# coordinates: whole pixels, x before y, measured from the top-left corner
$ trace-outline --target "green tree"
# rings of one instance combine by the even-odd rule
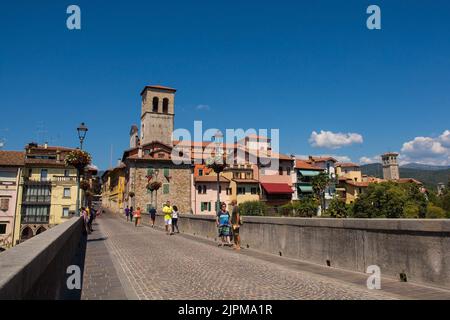
[[[334,218],[344,218],[348,216],[348,207],[345,202],[345,201],[336,197],[332,199],[326,212],[328,215]]]
[[[403,216],[403,210],[408,197],[406,191],[397,184],[392,182],[383,182],[385,183],[374,184],[370,184],[366,192],[361,195],[354,203],[352,215],[355,217],[380,218],[399,218]]]
[[[321,173],[313,177],[311,181],[313,189],[315,195],[319,201],[321,209],[322,212],[325,207],[325,191],[328,186],[329,186],[330,180],[329,176],[326,172],[321,172]]]
[[[439,219],[447,218],[445,210],[430,203],[428,206],[427,211],[426,218],[430,218],[434,219],[438,218]]]

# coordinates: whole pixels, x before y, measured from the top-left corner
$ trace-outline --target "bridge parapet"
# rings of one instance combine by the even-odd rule
[[[378,265],[383,275],[399,279],[405,275],[408,281],[450,289],[450,219],[349,219],[274,217],[244,216],[244,223],[240,231],[242,247],[323,265],[365,273],[369,265]],[[182,214],[179,220],[180,231],[194,235],[212,239],[218,238],[215,223],[215,216]],[[164,225],[163,217],[158,215],[158,225]]]
[[[40,234],[0,254],[0,300],[19,299],[56,299],[69,298],[66,283],[67,274],[66,273],[67,267],[73,263],[78,255],[84,250],[82,238],[83,220],[77,217],[73,217],[67,221]],[[73,292],[71,294],[79,295],[81,291],[77,293]]]

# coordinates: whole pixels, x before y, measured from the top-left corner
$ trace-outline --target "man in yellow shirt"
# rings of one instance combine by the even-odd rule
[[[173,210],[172,206],[170,205],[170,201],[168,201],[164,204],[163,209],[164,217],[166,233],[170,236],[171,232],[172,217],[171,217]]]

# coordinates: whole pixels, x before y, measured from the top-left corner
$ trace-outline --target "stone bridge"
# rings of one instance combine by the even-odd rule
[[[239,253],[227,247],[217,247],[214,217],[204,216],[180,215],[180,234],[166,235],[162,228],[162,217],[158,215],[156,228],[150,228],[148,216],[143,217],[143,226],[136,227],[118,214],[106,212],[94,221],[94,232],[87,237],[82,234],[82,220],[74,218],[0,254],[0,299],[231,299],[235,300],[246,299],[450,299],[450,220],[324,219],[245,217],[242,229],[242,248]],[[381,271],[381,289],[368,289],[366,269],[369,265],[378,265]],[[73,274],[66,269],[71,265],[80,266],[81,288],[68,290],[67,281]]]

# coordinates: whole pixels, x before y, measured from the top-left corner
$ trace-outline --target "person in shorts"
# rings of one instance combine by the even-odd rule
[[[156,211],[155,207],[152,206],[149,211],[150,216],[152,225],[150,226],[153,228],[155,224],[156,216],[157,211]]]
[[[173,209],[170,205],[170,201],[168,201],[164,204],[163,209],[165,225],[165,229],[167,234],[170,235],[172,234],[171,229],[172,219],[172,215]]]
[[[172,234],[176,233],[175,232],[175,228],[177,231],[177,233],[179,233],[179,229],[177,224],[179,216],[179,214],[177,206],[174,205],[173,207],[172,218]]]

